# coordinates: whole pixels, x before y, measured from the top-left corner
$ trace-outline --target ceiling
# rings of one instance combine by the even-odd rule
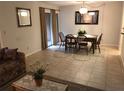
[[[46,3],[58,6],[63,6],[72,5],[83,4],[83,2],[81,1],[43,1]],[[103,3],[103,1],[85,1],[85,3],[90,4],[96,4],[96,2],[99,3]]]
[[[73,5],[80,4],[82,2],[72,1],[43,1],[46,3],[52,4],[58,6]]]

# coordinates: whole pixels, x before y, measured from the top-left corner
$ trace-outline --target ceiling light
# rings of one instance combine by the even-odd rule
[[[82,14],[86,14],[88,11],[86,7],[81,7],[79,11],[81,15]]]
[[[86,14],[88,11],[86,7],[84,5],[84,0],[83,2],[83,8],[82,6],[79,10],[80,14]]]

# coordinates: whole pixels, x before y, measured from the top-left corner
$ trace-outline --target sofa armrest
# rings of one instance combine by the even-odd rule
[[[25,63],[25,54],[21,52],[17,52],[17,59],[24,63]]]
[[[26,69],[26,64],[25,61],[26,63],[25,54],[21,52],[17,52],[17,58],[16,58],[24,69],[25,71]]]

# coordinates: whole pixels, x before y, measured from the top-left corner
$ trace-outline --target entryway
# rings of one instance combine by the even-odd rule
[[[52,29],[52,17],[51,13],[45,13],[46,22],[46,26],[47,36],[47,43],[48,47],[52,45],[53,44],[53,40]]]
[[[59,24],[58,19],[58,13],[57,15],[56,10],[52,9],[40,8],[42,7],[39,8],[40,12],[40,21],[41,25],[40,23],[41,27],[41,38],[42,50],[43,50],[49,47],[49,46],[56,45],[58,43],[59,39],[58,35],[59,29],[59,27],[58,22]]]

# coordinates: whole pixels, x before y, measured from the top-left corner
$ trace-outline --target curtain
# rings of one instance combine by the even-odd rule
[[[57,38],[56,39],[57,44],[59,41],[59,34],[58,36],[59,30],[59,23],[58,14],[56,12],[56,28],[57,26],[56,30],[57,28],[56,35]]]
[[[54,9],[51,9],[52,17],[52,26],[53,38],[53,44],[56,45],[57,41],[57,33],[58,35],[57,30],[57,16]]]
[[[42,7],[39,8],[40,14],[40,18],[41,32],[41,38],[42,50],[46,49],[48,47],[47,42],[47,35],[46,26],[45,13],[45,8],[40,8]]]

